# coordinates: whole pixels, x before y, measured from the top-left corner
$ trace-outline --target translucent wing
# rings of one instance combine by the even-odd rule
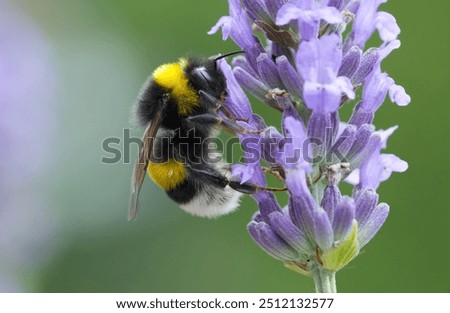
[[[135,164],[131,182],[131,192],[129,204],[128,219],[129,220],[136,218],[139,210],[139,196],[140,192],[146,173],[148,164],[150,159],[152,155],[153,145],[154,139],[163,119],[164,108],[162,105],[159,110],[157,110],[150,124],[146,129],[142,139],[143,144],[140,148],[139,154]],[[161,104],[165,105],[165,101]]]

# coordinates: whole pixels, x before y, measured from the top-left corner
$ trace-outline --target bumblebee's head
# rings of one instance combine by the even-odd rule
[[[219,101],[226,92],[226,80],[224,75],[218,65],[218,61],[223,58],[240,53],[244,53],[244,51],[235,51],[233,52],[212,57],[206,60],[190,58],[186,61],[184,70],[190,82],[197,91],[202,90]]]
[[[211,96],[210,98],[217,99],[219,102],[226,89],[226,83],[225,76],[217,65],[214,59],[201,59],[189,58],[184,69],[186,75],[190,83],[196,91],[200,91],[201,90]],[[210,105],[216,106],[216,103],[209,102]]]

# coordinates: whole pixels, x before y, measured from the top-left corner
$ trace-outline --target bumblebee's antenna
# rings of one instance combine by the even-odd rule
[[[245,51],[241,50],[232,52],[222,55],[220,55],[213,59],[214,62],[216,62],[221,59],[230,56],[242,53],[245,53]]]

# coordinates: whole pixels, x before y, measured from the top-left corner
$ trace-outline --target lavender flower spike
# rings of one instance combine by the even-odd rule
[[[383,154],[387,140],[398,127],[379,131],[374,123],[375,116],[389,94],[391,101],[401,106],[407,105],[411,100],[402,86],[396,84],[388,74],[381,71],[381,62],[395,49],[401,47],[398,38],[400,31],[394,17],[388,13],[378,11],[378,7],[388,0],[363,0],[359,1],[337,0],[263,0],[249,1],[229,0],[230,11],[229,16],[222,17],[209,33],[214,33],[221,28],[224,39],[230,37],[245,51],[245,56],[235,57],[230,66],[222,59],[219,65],[227,79],[228,93],[225,105],[235,116],[245,120],[236,122],[246,128],[261,131],[237,134],[244,150],[244,162],[233,166],[231,171],[233,179],[266,186],[265,173],[274,174],[285,185],[288,195],[288,205],[282,209],[273,193],[260,188],[253,196],[259,207],[247,227],[250,236],[261,249],[293,271],[313,278],[317,292],[336,292],[335,273],[344,267],[358,255],[361,248],[369,243],[382,227],[390,211],[389,204],[380,203],[376,189],[395,172],[404,172],[409,165],[394,154]],[[281,111],[281,129],[266,124],[262,118],[254,114],[242,87],[264,102]],[[377,30],[383,44],[376,47],[366,47],[370,38]],[[340,109],[349,106],[354,109],[350,120],[341,120]],[[340,186],[345,183],[354,184],[352,194],[342,194]],[[355,104],[355,90],[362,88],[362,99]],[[254,30],[263,34],[255,37]],[[264,172],[261,163],[267,168]]]

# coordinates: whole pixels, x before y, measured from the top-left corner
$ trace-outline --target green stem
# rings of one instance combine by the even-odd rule
[[[317,268],[313,273],[313,277],[315,285],[316,291],[318,293],[335,293],[337,292],[336,287],[335,272],[331,272],[326,270],[322,268]]]

